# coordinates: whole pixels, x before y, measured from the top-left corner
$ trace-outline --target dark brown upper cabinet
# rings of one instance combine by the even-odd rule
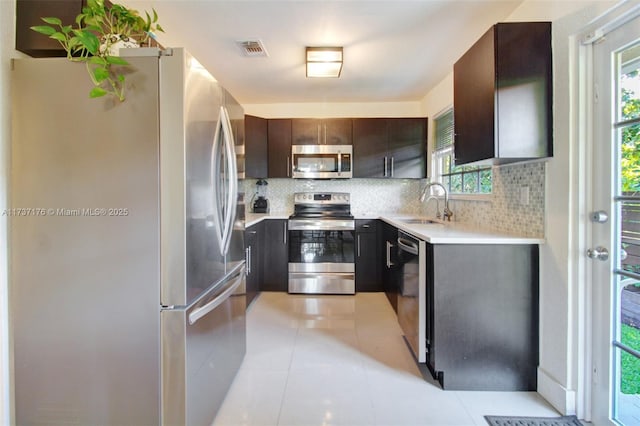
[[[425,178],[427,171],[426,149],[427,145],[427,118],[355,118],[353,122],[353,177],[360,178],[380,177],[401,178]]]
[[[41,19],[41,17],[59,17],[65,25],[75,24],[75,18],[82,10],[84,4],[83,0],[16,0],[16,50],[20,51],[32,57],[65,57],[67,54],[58,41],[45,36],[30,29],[31,26],[46,25]]]
[[[352,123],[351,119],[335,118],[330,119],[292,119],[292,143],[295,145],[313,145],[317,144],[334,145],[352,145]]]
[[[553,156],[552,115],[552,67],[551,22],[525,22],[521,23],[498,23],[488,30],[454,65],[454,106],[455,164],[481,163],[500,164]]]
[[[255,178],[264,178],[268,177],[268,120],[263,118],[249,115],[245,115],[245,176]]]
[[[291,177],[291,157],[292,135],[292,119],[268,119],[268,177],[273,178],[284,178]]]

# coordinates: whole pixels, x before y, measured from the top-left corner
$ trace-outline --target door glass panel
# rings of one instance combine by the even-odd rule
[[[613,411],[613,418],[624,424],[640,424],[640,229],[640,124],[636,123],[640,115],[640,43],[615,54],[617,79],[616,80],[617,104],[615,110],[618,117],[615,125],[617,169],[615,179],[617,183],[616,198],[616,221],[618,225],[614,243],[615,279],[617,289],[615,298],[614,323],[615,340],[613,344],[614,376],[615,389]]]
[[[620,255],[620,267],[624,270],[640,274],[640,199],[636,201],[627,201],[621,202],[621,231],[620,236],[622,249]],[[624,194],[628,196],[633,193],[625,192]]]
[[[618,120],[626,120],[640,117],[640,100],[638,96],[640,93],[640,82],[638,75],[640,68],[640,45],[635,45],[617,54],[620,62],[619,68],[620,72],[618,93],[619,103],[617,110],[617,114]]]
[[[624,195],[633,195],[631,193],[639,194],[640,190],[640,124],[634,124],[630,123],[627,125],[622,125],[619,130],[620,147],[619,156],[621,173],[620,180],[620,192]],[[637,110],[640,111],[640,99],[634,99],[637,104]],[[638,111],[629,111],[635,115]],[[635,79],[640,80],[640,76]]]
[[[640,424],[640,357],[637,356],[640,351],[640,281],[625,277],[621,277],[620,281],[619,304],[620,308],[618,317],[619,327],[617,341],[621,344],[616,349],[617,378],[616,413],[615,418],[625,425]]]

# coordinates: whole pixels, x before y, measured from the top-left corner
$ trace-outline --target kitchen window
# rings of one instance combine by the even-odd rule
[[[449,109],[435,118],[435,137],[434,150],[432,156],[434,177],[446,187],[450,194],[472,194],[477,195],[491,194],[492,190],[492,171],[491,166],[454,166],[454,118],[453,109]]]

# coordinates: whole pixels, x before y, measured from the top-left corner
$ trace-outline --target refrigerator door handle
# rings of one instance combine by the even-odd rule
[[[220,147],[222,134],[221,129],[223,118],[222,106],[216,127],[211,154],[211,181],[213,208],[214,235],[215,236],[222,255],[225,255],[223,246],[224,245],[223,214],[219,191],[220,191],[220,172],[221,162]]]
[[[222,126],[225,147],[225,154],[227,165],[225,178],[228,182],[226,206],[226,216],[224,219],[223,253],[225,256],[228,252],[231,240],[236,212],[238,192],[237,171],[237,165],[235,147],[235,141],[233,135],[232,128],[227,110],[222,105],[220,114]]]
[[[224,257],[228,253],[233,229],[233,224],[236,214],[236,203],[238,194],[237,169],[235,146],[231,124],[226,109],[221,106],[212,149],[212,178],[215,230],[215,234],[218,241],[221,253]],[[223,156],[226,164],[222,166]],[[220,173],[222,168],[224,172],[224,177]]]
[[[226,290],[224,290],[217,296],[203,306],[195,309],[188,315],[189,325],[194,325],[197,321],[205,316],[219,306],[233,294],[242,283],[244,278],[244,270],[241,270],[240,273],[233,278],[229,280]]]

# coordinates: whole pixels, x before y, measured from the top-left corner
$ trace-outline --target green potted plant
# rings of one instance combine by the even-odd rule
[[[92,99],[109,94],[116,96],[120,101],[124,101],[125,75],[113,67],[129,65],[127,61],[116,55],[120,47],[135,47],[146,44],[153,32],[165,32],[158,23],[158,16],[153,8],[151,16],[147,11],[144,18],[137,11],[118,4],[105,5],[105,0],[87,0],[87,3],[75,20],[75,25],[64,25],[60,19],[55,17],[45,17],[41,18],[47,25],[32,26],[31,29],[58,41],[66,51],[68,59],[75,62],[84,62],[94,86],[89,95]]]

